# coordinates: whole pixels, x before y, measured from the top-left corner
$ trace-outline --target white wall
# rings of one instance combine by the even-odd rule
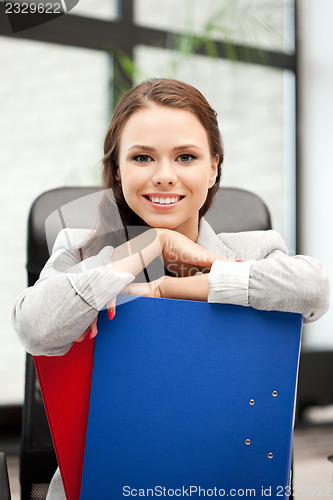
[[[299,34],[301,101],[300,127],[301,149],[301,169],[300,173],[301,189],[301,227],[302,231],[301,242],[301,251],[319,258],[328,270],[332,289],[333,285],[333,173],[333,33],[332,25],[333,11],[333,0],[299,0]],[[328,313],[320,320],[312,325],[308,325],[305,330],[305,346],[313,348],[328,348],[333,349],[333,308],[331,307]],[[331,290],[331,304],[333,301],[333,294]]]
[[[89,185],[100,183],[100,160],[103,155],[103,141],[108,122],[107,93],[109,62],[105,54],[94,51],[10,38],[0,37],[0,66],[1,70],[0,89],[0,194],[1,198],[0,215],[1,238],[0,253],[0,404],[15,404],[22,401],[23,395],[25,353],[17,338],[11,323],[10,313],[15,299],[26,286],[26,230],[28,211],[34,199],[46,190],[66,185]]]

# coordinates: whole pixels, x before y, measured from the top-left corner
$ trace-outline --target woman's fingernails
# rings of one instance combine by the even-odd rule
[[[92,331],[91,329],[88,334],[88,339],[90,340],[94,338],[95,336]]]
[[[111,321],[113,319],[115,315],[114,310],[110,309],[108,311],[108,317]]]

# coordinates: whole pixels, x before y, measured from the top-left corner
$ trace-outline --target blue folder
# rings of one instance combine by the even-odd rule
[[[108,320],[106,311],[100,312],[96,342],[80,500],[105,499],[117,500],[129,496],[178,496],[182,497],[223,496],[269,496],[273,498],[287,498],[290,475],[294,411],[302,321],[302,316],[292,313],[260,311],[240,306],[213,304],[202,302],[139,297],[118,307],[114,320]]]

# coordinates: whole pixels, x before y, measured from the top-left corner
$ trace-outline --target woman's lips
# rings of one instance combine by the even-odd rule
[[[167,195],[162,196],[157,193],[151,193],[153,194],[143,195],[151,207],[165,210],[166,209],[170,209],[177,206],[182,200],[185,196],[171,193]]]

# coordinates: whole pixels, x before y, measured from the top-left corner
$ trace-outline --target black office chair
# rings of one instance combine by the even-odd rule
[[[32,357],[27,354],[26,365],[26,377],[21,446],[20,474],[21,490],[21,500],[45,500],[49,483],[57,466],[56,459],[48,426],[37,377],[35,371]],[[269,212],[263,201],[257,196],[247,191],[233,188],[221,188],[217,194],[211,208],[205,217],[217,233],[222,232],[232,232],[250,230],[266,230],[271,228],[271,221]],[[45,220],[53,211],[71,201],[95,192],[101,189],[96,187],[65,187],[46,192],[37,198],[31,207],[28,223],[27,263],[28,285],[32,286],[38,278],[40,272],[49,256],[48,248],[45,233]],[[69,222],[67,212],[67,224],[71,227],[85,227],[86,216],[80,209],[80,213],[74,211],[70,213]]]

